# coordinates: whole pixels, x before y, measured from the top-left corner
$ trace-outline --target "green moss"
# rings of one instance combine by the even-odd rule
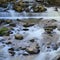
[[[8,35],[7,32],[9,29],[6,27],[2,27],[0,30],[0,36],[7,35]]]

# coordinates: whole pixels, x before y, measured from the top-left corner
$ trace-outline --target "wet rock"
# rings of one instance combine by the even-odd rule
[[[24,11],[24,3],[21,1],[20,1],[14,4],[14,10],[18,11],[16,12],[20,12]]]
[[[18,47],[22,50],[25,50],[26,48],[26,46],[25,46]]]
[[[0,19],[0,25],[6,21],[4,20]]]
[[[31,39],[30,42],[35,42],[35,39]]]
[[[38,6],[33,7],[33,11],[36,12],[45,12],[47,10],[44,6],[40,5]]]
[[[10,33],[6,33],[10,30],[6,27],[2,27],[0,30],[0,36],[4,36],[4,35],[8,36],[9,34]]]
[[[23,29],[24,31],[28,31],[30,29]]]
[[[14,23],[10,23],[9,26],[16,27],[16,24]]]
[[[56,60],[60,60],[60,56],[59,58]]]
[[[8,3],[11,2],[16,2],[16,0],[0,0],[0,7],[7,8],[8,7]]]
[[[8,52],[12,55],[10,56],[14,56],[15,54],[15,52],[13,51]]]
[[[14,48],[9,48],[8,51],[14,51]]]
[[[27,27],[33,26],[35,25],[31,23],[27,23],[22,26]]]
[[[47,28],[44,28],[47,33],[50,34],[53,30],[53,28],[45,27]]]
[[[7,45],[12,44],[12,42],[8,41],[10,42],[6,42]]]
[[[23,36],[19,34],[16,34],[15,37],[15,39],[20,40],[24,39],[23,38]]]
[[[32,44],[28,47],[26,47],[26,51],[30,54],[38,54],[40,52],[39,45],[38,44],[34,42],[33,44]]]
[[[8,24],[12,23],[12,20],[5,20],[5,23]]]
[[[60,6],[60,0],[48,0],[47,2],[51,5],[53,5]]]
[[[37,54],[41,51],[38,49],[34,49],[30,47],[29,47],[25,50],[30,54]]]
[[[30,10],[28,7],[26,8],[25,9],[26,12],[30,12]]]
[[[9,34],[13,34],[13,33],[10,29],[8,32]]]
[[[44,28],[47,33],[50,34],[53,30],[57,28],[57,26],[47,26]]]

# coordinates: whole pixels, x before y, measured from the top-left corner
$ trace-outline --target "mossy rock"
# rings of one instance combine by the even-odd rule
[[[33,7],[33,11],[36,12],[45,12],[47,10],[44,6],[40,5],[38,6]]]
[[[5,23],[8,24],[12,23],[12,20],[6,20]]]
[[[24,3],[21,1],[18,2],[14,4],[14,8],[13,9],[18,12],[22,12],[24,9]]]
[[[2,27],[0,30],[0,36],[2,36],[6,35],[6,36],[10,34],[7,33],[9,29],[6,27]]]

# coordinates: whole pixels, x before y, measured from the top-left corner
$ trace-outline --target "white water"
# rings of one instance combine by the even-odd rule
[[[34,17],[38,18],[36,17],[40,18],[47,17],[45,18],[49,17],[48,18],[52,17],[57,18],[55,17],[60,17],[60,8],[58,8],[58,11],[55,11],[55,7],[47,7],[47,11],[46,12],[38,13],[34,13],[32,12],[28,13],[26,12],[18,13],[13,10],[9,10],[6,12],[0,12],[0,18],[7,18],[8,17],[13,19],[16,18],[14,19],[20,18],[34,18]],[[25,17],[23,17],[23,16],[24,16]]]

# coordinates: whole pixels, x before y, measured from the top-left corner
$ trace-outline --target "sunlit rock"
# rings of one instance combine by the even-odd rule
[[[16,40],[22,40],[23,38],[23,36],[19,34],[16,34],[15,37]]]
[[[45,12],[47,10],[44,6],[40,5],[33,7],[33,11],[36,12]]]

